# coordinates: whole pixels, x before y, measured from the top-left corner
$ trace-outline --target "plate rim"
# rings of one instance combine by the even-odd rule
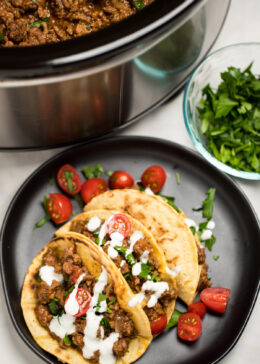
[[[11,321],[19,336],[32,351],[46,363],[53,364],[53,362],[47,358],[35,347],[31,344],[29,340],[25,337],[16,321],[11,305],[10,299],[8,295],[3,259],[3,255],[4,243],[3,239],[8,219],[19,196],[27,185],[38,173],[52,162],[67,154],[78,149],[92,147],[96,144],[100,144],[108,142],[113,144],[113,141],[127,141],[132,142],[137,140],[152,143],[157,143],[180,150],[188,153],[189,157],[201,162],[236,190],[236,191],[244,200],[253,215],[255,221],[260,231],[260,222],[255,210],[245,193],[239,185],[237,181],[232,179],[231,177],[220,170],[206,160],[195,150],[191,149],[191,148],[166,139],[148,136],[131,135],[129,136],[116,136],[100,138],[99,140],[95,140],[74,145],[65,149],[50,157],[36,168],[22,183],[12,198],[5,213],[0,232],[0,270],[4,296],[7,308]],[[243,323],[231,344],[222,354],[212,361],[206,363],[209,364],[216,364],[221,360],[234,348],[241,336],[248,322],[254,308],[260,289],[260,281],[258,281],[250,307]]]

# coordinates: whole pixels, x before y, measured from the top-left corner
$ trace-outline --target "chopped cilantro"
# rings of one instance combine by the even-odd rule
[[[196,230],[195,226],[190,226],[190,229],[193,234],[196,234]]]
[[[147,278],[151,270],[150,266],[147,264],[142,263],[141,266],[141,271],[138,276],[142,278]]]
[[[128,273],[130,272],[126,273],[123,275],[125,279],[129,278],[130,277],[130,273]]]
[[[109,306],[116,302],[116,297],[115,297],[110,301],[108,302],[108,306]]]
[[[115,182],[118,178],[118,176],[115,176],[110,179],[111,182]]]
[[[145,189],[140,181],[138,181],[137,184],[138,186],[140,191],[144,191]]]
[[[68,335],[65,335],[64,339],[63,340],[64,344],[67,345],[72,345],[72,342]]]
[[[216,240],[216,238],[213,234],[210,239],[204,241],[205,246],[211,251],[212,249],[212,247]]]
[[[73,286],[75,285],[71,286],[69,290],[65,291],[64,295],[64,299],[66,299],[69,294],[74,290],[75,286]]]
[[[180,310],[175,309],[166,327],[167,328],[171,328],[177,325],[179,317],[184,313],[179,311]]]
[[[100,323],[104,328],[109,329],[110,327],[109,319],[105,317],[103,317],[101,321],[100,322]]]
[[[48,26],[50,18],[48,17],[44,18],[38,20],[34,22],[29,25],[29,28],[35,27],[39,28],[43,30],[42,27],[42,23],[46,23],[47,25]]]
[[[59,308],[56,302],[54,301],[56,300],[53,300],[49,302],[48,305],[50,311],[53,316],[54,316],[58,315],[59,311]]]
[[[108,297],[104,294],[100,293],[98,299],[98,303],[99,303],[106,300],[107,298]]]
[[[141,10],[145,5],[143,1],[144,0],[133,0],[133,2],[137,10]]]
[[[45,212],[45,216],[37,222],[35,223],[34,228],[35,229],[41,227],[47,222],[51,219],[51,217],[47,211],[46,207],[48,199],[45,195],[43,198],[43,205]]]
[[[203,217],[208,219],[208,220],[212,219],[214,203],[215,194],[216,190],[215,188],[210,188],[207,192],[208,197],[203,201],[203,206],[202,204],[203,210]]]
[[[105,173],[106,175],[110,177],[110,176],[115,172],[111,170],[107,170]]]
[[[150,277],[151,281],[158,282],[160,281],[160,278],[154,273],[151,274],[151,279]]]
[[[202,91],[202,98],[199,103],[198,111],[201,122],[201,131],[206,137],[208,150],[220,161],[238,170],[254,172],[260,172],[260,76],[252,73],[252,63],[244,70],[230,66],[226,71],[221,73],[221,82],[216,90],[213,90],[209,84],[204,87]]]
[[[180,173],[176,173],[176,179],[178,186],[180,183]]]
[[[95,242],[98,246],[100,243],[100,239],[98,236],[95,241]],[[104,238],[101,243],[101,247],[102,246],[106,244],[106,240]]]
[[[86,178],[89,179],[95,177],[100,177],[104,171],[102,166],[99,163],[94,166],[87,166],[83,168],[83,172]]]
[[[37,276],[36,279],[36,281],[40,283],[42,280],[40,276]]]
[[[213,255],[213,258],[216,262],[218,260],[220,256],[216,255]]]

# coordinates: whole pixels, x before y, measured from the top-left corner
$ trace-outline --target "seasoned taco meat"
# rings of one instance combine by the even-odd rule
[[[88,323],[86,311],[77,317],[71,316],[73,320],[74,329],[72,333],[65,335],[63,339],[57,333],[52,331],[52,322],[56,317],[60,320],[67,315],[66,310],[66,300],[75,288],[76,283],[78,286],[77,290],[87,290],[92,297],[94,288],[99,278],[91,275],[85,266],[83,266],[80,256],[74,252],[73,248],[65,248],[62,258],[58,258],[58,253],[50,248],[43,257],[42,266],[39,271],[35,276],[36,294],[38,301],[35,312],[40,325],[49,330],[51,336],[57,340],[62,349],[72,346],[82,353],[84,346],[84,337]],[[108,338],[111,333],[116,333],[118,337],[110,348],[116,357],[124,356],[128,351],[130,340],[135,337],[136,333],[134,324],[130,315],[121,308],[117,300],[112,284],[108,282],[104,287],[103,291],[98,297],[97,305],[93,307],[98,318],[102,312],[103,318],[100,322],[97,332],[97,338],[104,339]],[[45,269],[50,269],[52,266],[56,275],[56,270],[59,272],[57,278],[59,282],[54,279],[50,286],[43,278],[42,268]],[[98,349],[93,354],[89,360],[95,363],[99,361],[100,353]],[[106,301],[105,308],[101,312],[102,301]]]
[[[118,22],[127,17],[137,12],[135,1],[129,0],[1,0],[0,5],[0,46],[31,46],[60,41],[76,37],[93,32],[108,26],[113,23]],[[141,5],[146,6],[154,0],[142,0]]]
[[[99,245],[110,257],[122,273],[131,289],[136,294],[141,292],[143,284],[149,280],[161,282],[160,274],[158,269],[159,265],[153,253],[153,248],[148,238],[144,236],[141,232],[137,232],[132,229],[129,236],[126,237],[121,243],[120,247],[115,246],[116,251],[114,256],[110,254],[109,250],[111,247],[111,238],[107,232],[103,239],[103,241],[100,245],[99,233],[103,226],[108,223],[104,219],[100,219],[99,227],[93,231],[89,231],[88,227],[91,220],[85,220],[77,219],[71,221],[70,230],[84,235],[91,239],[95,243]],[[154,320],[166,313],[170,302],[176,299],[176,289],[169,284],[169,288],[159,297],[158,302],[154,307],[147,308],[146,306],[145,311],[150,321]],[[143,270],[138,274],[133,274],[133,267],[135,263],[140,264]],[[130,236],[136,233],[140,233],[140,236],[132,246]],[[129,250],[131,244],[132,253],[129,258]],[[152,292],[146,292],[148,299]],[[112,324],[114,328],[114,322]]]

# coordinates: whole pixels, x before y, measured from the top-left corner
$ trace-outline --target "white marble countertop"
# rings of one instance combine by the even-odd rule
[[[182,105],[183,91],[177,97],[148,116],[123,131],[119,135],[139,135],[154,136],[174,141],[194,149],[184,126],[182,111]],[[41,164],[60,150],[25,152],[0,152],[1,187],[0,192],[0,225],[9,204],[16,191],[28,176]],[[260,41],[260,27],[259,23],[260,5],[260,0],[233,0],[226,22],[213,50],[229,44],[245,41]],[[20,338],[13,327],[6,308],[1,282],[0,285],[0,342],[1,364],[17,363],[22,364],[32,363],[43,364],[43,361],[30,351]],[[255,307],[247,325],[239,341],[229,354],[222,360],[220,364],[242,364],[246,363],[255,364],[260,363],[260,346],[259,342],[260,334],[260,298],[258,297]],[[259,218],[260,214],[260,182],[249,182],[236,180],[249,199]]]

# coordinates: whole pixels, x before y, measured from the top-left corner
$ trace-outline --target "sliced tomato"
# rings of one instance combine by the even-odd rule
[[[108,228],[108,233],[110,236],[113,232],[117,232],[123,235],[125,239],[130,233],[131,227],[131,223],[127,216],[126,216],[122,214],[114,214],[113,217],[108,223],[107,230]]]
[[[81,191],[81,195],[84,202],[87,203],[94,197],[106,191],[107,189],[107,184],[106,180],[96,177],[94,177],[89,179],[82,184]]]
[[[179,317],[178,321],[177,332],[178,337],[183,340],[191,342],[196,341],[199,337],[201,333],[202,329],[202,324],[200,316],[195,313],[191,312],[190,312],[183,314]]]
[[[77,194],[80,190],[82,185],[80,177],[75,169],[69,164],[64,164],[59,170],[57,174],[57,181],[61,189],[67,193],[68,194],[73,196]]]
[[[91,299],[91,295],[88,290],[87,290],[83,288],[78,288],[77,291],[76,295],[76,299],[78,303],[79,307],[79,309],[78,313],[73,316],[75,317],[79,317],[83,315],[87,312],[90,307]],[[71,294],[71,292],[67,297],[65,301],[65,305],[69,298]]]
[[[226,288],[218,287],[208,287],[210,288],[205,288],[200,294],[200,298],[201,300],[206,306],[208,308],[215,312],[220,313],[224,313],[226,309],[227,304],[231,290]]]
[[[64,222],[69,219],[72,213],[73,208],[70,199],[66,196],[62,194],[54,193],[50,193],[49,197],[46,204],[46,209],[54,223],[59,224]]]
[[[128,172],[119,170],[117,171],[116,171],[110,176],[109,181],[109,185],[110,189],[118,189],[131,188],[134,184],[134,180],[133,178]]]
[[[153,165],[146,169],[143,173],[141,177],[141,180],[143,187],[150,187],[153,192],[155,193],[159,192],[162,188],[166,180],[166,173],[164,169],[161,166],[157,165]]]
[[[158,334],[160,333],[166,328],[167,324],[167,315],[165,314],[163,315],[157,319],[153,321],[150,321],[151,330],[152,334]]]
[[[82,269],[81,268],[77,266],[73,266],[72,271],[71,278],[70,276],[71,281],[75,284],[77,281],[77,280],[81,274],[82,273]]]
[[[188,312],[192,312],[198,314],[202,319],[205,316],[206,312],[206,307],[203,302],[198,301],[196,302],[194,302],[188,306],[187,311]]]

